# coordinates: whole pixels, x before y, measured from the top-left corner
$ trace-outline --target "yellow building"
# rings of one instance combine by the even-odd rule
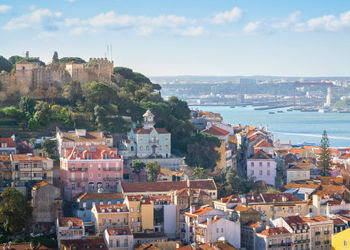
[[[343,231],[334,235],[333,234],[332,241],[332,249],[335,250],[341,250],[350,249],[350,229],[347,229]]]
[[[95,225],[95,229],[96,233],[103,233],[104,229],[127,229],[129,224],[129,211],[126,204],[116,204],[102,205],[98,205],[94,204],[91,211],[92,215],[92,221]]]
[[[152,200],[148,197],[141,195],[137,195],[135,196],[126,196],[125,200],[125,204],[126,204],[129,210],[129,221],[130,227],[133,232],[154,232],[154,205]]]

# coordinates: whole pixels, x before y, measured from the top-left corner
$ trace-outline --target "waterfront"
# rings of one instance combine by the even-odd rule
[[[345,147],[350,146],[350,113],[329,113],[307,112],[293,111],[288,113],[287,108],[266,111],[267,110],[254,110],[255,107],[250,106],[244,107],[238,107],[232,108],[228,106],[190,106],[191,109],[205,110],[215,112],[221,114],[225,122],[233,125],[242,124],[240,125],[268,126],[268,130],[274,134],[276,138],[278,138],[282,141],[287,141],[291,140],[293,144],[301,144],[305,142],[319,144],[323,130],[326,129],[329,136],[332,147]],[[277,110],[282,110],[284,113],[278,113]],[[270,111],[276,112],[274,114],[269,114]]]

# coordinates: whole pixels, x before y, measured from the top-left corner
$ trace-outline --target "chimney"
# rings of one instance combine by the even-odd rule
[[[314,195],[312,196],[313,202],[313,216],[319,216],[320,214],[320,197],[318,195]]]
[[[191,180],[187,179],[187,188],[190,188],[190,181]]]
[[[192,215],[195,211],[196,210],[194,205],[191,205],[190,208],[190,212]]]
[[[330,208],[329,203],[327,203],[326,210],[326,216],[329,220],[330,216]]]
[[[310,200],[309,199],[309,195],[308,192],[305,192],[304,199],[306,201]]]

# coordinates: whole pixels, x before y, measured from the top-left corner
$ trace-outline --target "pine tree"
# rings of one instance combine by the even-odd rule
[[[54,63],[58,63],[59,61],[58,54],[56,50],[53,55],[52,62]]]
[[[321,151],[319,155],[319,159],[321,170],[321,174],[324,176],[328,175],[329,171],[330,171],[331,161],[331,155],[329,149],[329,141],[328,136],[326,130],[324,130],[323,133],[320,147]]]

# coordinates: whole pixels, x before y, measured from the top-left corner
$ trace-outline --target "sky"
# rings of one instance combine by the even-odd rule
[[[54,51],[58,52],[59,57],[76,56],[86,59],[106,56],[113,59],[116,66],[125,66],[149,76],[200,75],[234,76],[239,75],[314,76],[350,76],[349,54],[350,50],[350,0],[175,0],[12,0],[0,0],[0,55],[7,57],[14,55],[24,55],[27,50],[32,57],[39,57],[46,62],[50,62]],[[112,46],[112,53],[106,48]]]

